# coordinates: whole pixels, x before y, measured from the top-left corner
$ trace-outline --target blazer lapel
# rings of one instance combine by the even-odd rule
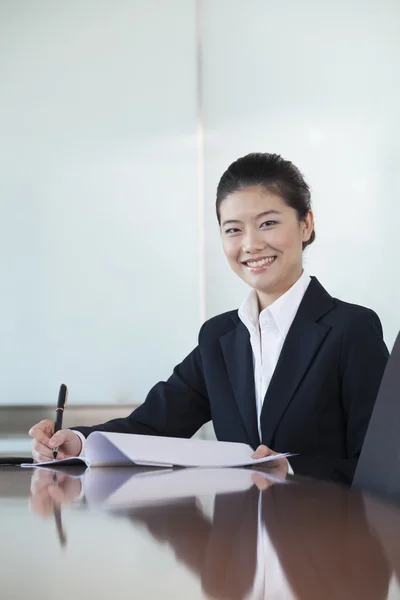
[[[255,449],[260,443],[257,420],[255,392],[253,359],[252,352],[248,330],[240,320],[236,327],[220,338],[220,342],[229,378],[232,388],[251,446]]]
[[[266,394],[261,415],[262,443],[269,446],[273,439],[274,434],[280,420],[293,398],[297,389],[311,365],[314,358],[328,333],[330,328],[325,325],[315,322],[334,307],[333,300],[315,278],[313,277],[286,338],[277,365]]]

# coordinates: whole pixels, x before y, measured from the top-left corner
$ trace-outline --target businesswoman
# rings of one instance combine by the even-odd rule
[[[314,241],[315,235],[309,188],[298,169],[290,162],[275,154],[257,153],[238,158],[223,174],[217,189],[216,208],[224,251],[230,267],[252,288],[240,308],[214,317],[204,323],[199,334],[198,345],[175,369],[168,381],[157,383],[150,391],[144,403],[127,417],[91,427],[78,427],[73,430],[62,430],[53,436],[53,423],[44,421],[32,427],[33,455],[36,460],[51,460],[53,446],[59,446],[59,457],[79,454],[85,437],[94,431],[104,431],[182,437],[190,437],[205,423],[212,420],[218,440],[248,443],[256,450],[255,458],[276,452],[288,451],[297,454],[281,464],[297,473],[327,479],[351,482],[388,357],[379,317],[371,310],[333,298],[316,278],[305,274],[302,264],[302,251]]]

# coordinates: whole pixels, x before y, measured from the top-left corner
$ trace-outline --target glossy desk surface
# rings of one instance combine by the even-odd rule
[[[248,469],[150,471],[142,469],[93,469],[85,474],[70,470],[68,475],[40,469],[26,470],[19,467],[0,467],[0,599],[7,600],[137,599],[262,599],[347,600],[398,599],[400,574],[400,507],[338,486],[293,478],[283,482],[261,472]]]

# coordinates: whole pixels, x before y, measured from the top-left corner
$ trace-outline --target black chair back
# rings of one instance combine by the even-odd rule
[[[394,501],[400,501],[400,332],[396,340],[383,377],[375,406],[366,435],[353,481],[353,487],[375,493]],[[368,378],[368,373],[364,374]]]

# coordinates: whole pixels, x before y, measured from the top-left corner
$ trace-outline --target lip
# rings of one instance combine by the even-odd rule
[[[263,256],[250,258],[244,261],[241,261],[243,265],[247,265],[248,262],[255,262],[260,260],[264,260],[272,258],[275,258],[276,260],[277,256],[275,255],[272,255],[268,256]]]
[[[252,258],[242,262],[242,265],[247,268],[247,270],[251,272],[249,273],[255,274],[263,272],[267,270],[272,267],[275,263],[277,258],[277,256],[273,255],[274,256],[262,257]],[[259,266],[250,267],[247,262],[256,262],[256,261],[268,259],[268,258],[272,258],[276,259],[273,262],[264,264]]]

